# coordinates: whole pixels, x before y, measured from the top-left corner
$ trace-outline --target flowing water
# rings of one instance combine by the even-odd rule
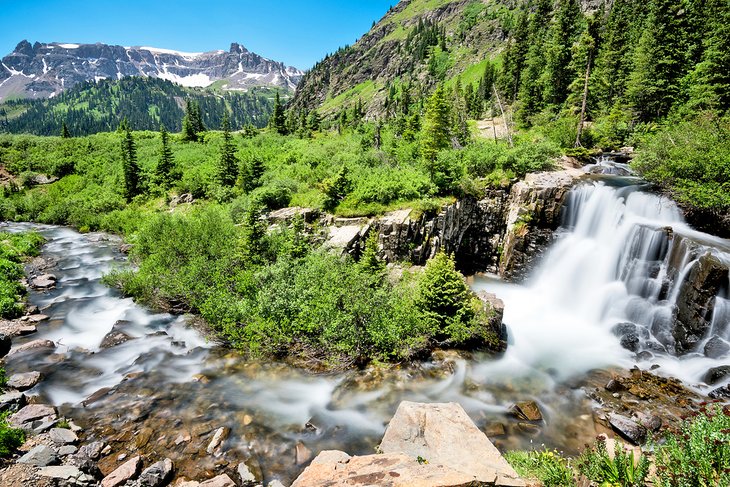
[[[181,472],[194,479],[245,460],[269,479],[291,480],[303,467],[296,462],[307,458],[306,450],[339,449],[355,454],[372,453],[400,400],[460,402],[480,427],[496,421],[506,424],[507,435],[496,443],[511,448],[542,442],[574,453],[595,434],[589,401],[574,382],[592,368],[660,364],[660,370],[702,389],[701,377],[709,367],[728,362],[728,356],[710,360],[700,352],[710,335],[730,340],[730,296],[726,285],[716,298],[710,333],[692,352],[675,358],[669,328],[680,284],[700,255],[709,251],[725,262],[730,261],[730,242],[691,230],[672,202],[647,192],[637,178],[593,175],[570,193],[558,237],[532,277],[524,285],[509,284],[487,275],[473,278],[471,286],[498,294],[506,302],[505,319],[509,332],[509,349],[500,359],[478,356],[468,361],[460,358],[387,371],[351,372],[316,376],[279,363],[245,361],[208,338],[186,318],[151,312],[100,283],[101,275],[125,263],[116,239],[94,234],[83,235],[66,228],[24,224],[0,225],[14,232],[34,228],[49,239],[43,255],[56,260],[57,288],[46,292],[31,292],[29,300],[51,318],[39,326],[39,332],[22,340],[48,338],[58,343],[55,352],[35,351],[9,358],[9,371],[40,370],[47,378],[30,392],[57,405],[84,426],[90,438],[103,438],[117,448],[137,448],[153,457],[171,456]],[[512,402],[535,398],[545,413],[545,425],[538,431],[509,419],[506,413]],[[636,354],[623,348],[614,331],[616,324],[631,322],[637,331]],[[205,452],[212,430],[221,426],[232,428],[222,456]],[[111,348],[101,348],[103,337],[115,327],[133,338]],[[612,168],[603,172],[624,174]]]

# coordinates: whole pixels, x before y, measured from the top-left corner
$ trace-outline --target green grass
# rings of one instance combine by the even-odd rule
[[[336,109],[349,106],[355,103],[359,98],[365,101],[370,99],[380,87],[376,85],[376,83],[371,80],[367,80],[352,87],[335,97],[329,98],[320,106],[319,110],[323,113],[328,113]]]
[[[527,479],[534,479],[538,480],[546,487],[571,487],[575,485],[574,473],[571,467],[570,461],[565,459],[557,452],[549,450],[539,450],[537,451],[510,451],[505,454],[505,458],[520,476]]]

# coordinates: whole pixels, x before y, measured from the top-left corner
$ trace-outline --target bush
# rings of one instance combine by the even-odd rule
[[[730,413],[730,406],[714,405],[703,410],[694,417],[685,421],[677,431],[670,432],[665,435],[664,442],[657,445],[655,453],[657,472],[657,486],[693,487],[698,486],[704,487],[730,485]]]
[[[7,417],[10,413],[10,411],[0,414],[0,458],[5,458],[10,456],[16,448],[20,447],[24,443],[26,435],[24,431],[21,429],[12,428],[7,421]]]
[[[22,314],[24,307],[21,301],[21,297],[25,292],[25,288],[18,282],[24,276],[23,259],[29,256],[37,255],[41,246],[44,241],[43,237],[36,233],[13,234],[0,232],[0,318],[14,318]]]

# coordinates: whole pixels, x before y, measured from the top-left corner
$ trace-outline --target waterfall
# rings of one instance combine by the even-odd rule
[[[505,321],[510,333],[509,349],[501,363],[483,365],[487,373],[521,370],[524,374],[535,374],[536,370],[558,379],[608,365],[659,364],[663,370],[692,384],[700,383],[707,368],[730,361],[727,351],[719,357],[705,357],[703,348],[711,337],[723,343],[730,341],[730,311],[727,276],[713,300],[714,311],[708,318],[707,331],[690,350],[685,350],[675,337],[678,301],[690,275],[705,255],[727,264],[730,260],[730,242],[693,230],[686,224],[678,207],[671,200],[645,191],[645,184],[635,178],[604,176],[579,185],[571,191],[564,206],[558,238],[528,280],[522,285],[509,284],[492,279],[481,279],[476,287],[495,293],[505,301]]]

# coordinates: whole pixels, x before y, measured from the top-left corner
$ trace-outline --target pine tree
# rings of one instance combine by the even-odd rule
[[[347,195],[350,191],[351,185],[347,167],[343,165],[335,176],[335,177],[324,182],[323,187],[325,196],[324,209],[328,211],[333,211],[337,206]]]
[[[544,49],[546,32],[550,24],[552,5],[551,0],[540,0],[537,4],[536,11],[530,16],[528,50],[524,63],[524,68],[520,75],[520,85],[518,95],[519,107],[517,115],[523,124],[529,124],[530,118],[543,108],[543,94],[541,79],[545,64],[545,56]]]
[[[195,115],[193,106],[193,102],[191,100],[187,100],[185,110],[185,112],[182,123],[182,140],[188,142],[198,142],[198,134],[196,130],[196,126]]]
[[[435,161],[439,151],[451,146],[450,121],[451,121],[450,108],[446,99],[445,91],[443,85],[439,84],[433,94],[429,99],[426,108],[422,131],[421,153],[424,160],[428,162]]]
[[[457,78],[454,87],[451,108],[452,121],[451,128],[451,132],[461,146],[465,146],[468,142],[470,138],[470,134],[467,122],[467,107],[464,99],[464,95],[461,84],[460,78]]]
[[[235,184],[238,174],[238,161],[235,152],[235,148],[230,130],[230,124],[227,110],[223,117],[222,127],[223,133],[223,141],[221,145],[217,176],[218,181],[222,186],[231,187]]]
[[[704,50],[701,59],[689,77],[690,83],[689,93],[691,106],[695,108],[713,109],[723,113],[730,110],[730,7],[725,0],[709,0],[707,10],[710,14],[706,20],[709,25],[709,31],[706,36],[703,43]]]
[[[244,191],[249,192],[261,186],[261,179],[265,171],[265,167],[262,159],[256,155],[255,155],[245,164],[242,184]]]
[[[266,225],[262,218],[262,208],[257,202],[252,202],[244,213],[243,220],[241,224],[241,236],[238,245],[238,256],[244,265],[254,265],[259,264],[264,261],[266,250]]]
[[[155,178],[157,183],[165,189],[169,188],[172,181],[172,174],[174,167],[174,157],[169,144],[169,135],[164,125],[160,126],[161,145],[160,154],[156,170]]]
[[[513,35],[507,45],[500,80],[501,89],[505,92],[510,100],[514,100],[518,93],[520,85],[521,76],[529,50],[529,9],[527,5],[524,5],[520,12]],[[490,79],[482,84],[483,88],[479,90],[485,100],[485,96],[490,93],[494,79]]]
[[[644,29],[634,55],[633,66],[627,85],[627,97],[637,117],[643,121],[650,121],[666,115],[675,101],[679,98],[681,80],[685,69],[683,43],[684,37],[682,4],[671,0],[652,0],[649,15],[644,24]]]
[[[415,304],[434,325],[437,339],[445,339],[447,334],[446,328],[455,321],[463,323],[468,321],[474,316],[469,301],[470,292],[462,274],[456,270],[454,258],[441,251],[431,258],[427,263],[418,283],[418,292]]]
[[[128,203],[131,202],[133,198],[140,193],[140,170],[137,162],[136,147],[131,131],[127,127],[121,143],[124,180],[124,195]]]
[[[578,21],[581,14],[578,0],[560,0],[555,16],[548,32],[548,36],[545,48],[545,73],[543,85],[543,98],[546,103],[558,106],[564,101],[567,94],[568,87],[573,79],[570,68],[572,47],[578,35]]]
[[[285,112],[283,107],[281,103],[279,92],[277,90],[275,97],[275,101],[273,110],[270,121],[270,127],[279,134],[283,135],[287,135],[286,119]]]
[[[71,136],[65,121],[63,123],[62,121],[61,133],[61,137],[64,138],[70,138]]]
[[[365,243],[365,247],[358,263],[358,266],[363,273],[374,278],[376,283],[382,281],[385,275],[386,264],[378,255],[378,233],[375,231],[371,231]]]

